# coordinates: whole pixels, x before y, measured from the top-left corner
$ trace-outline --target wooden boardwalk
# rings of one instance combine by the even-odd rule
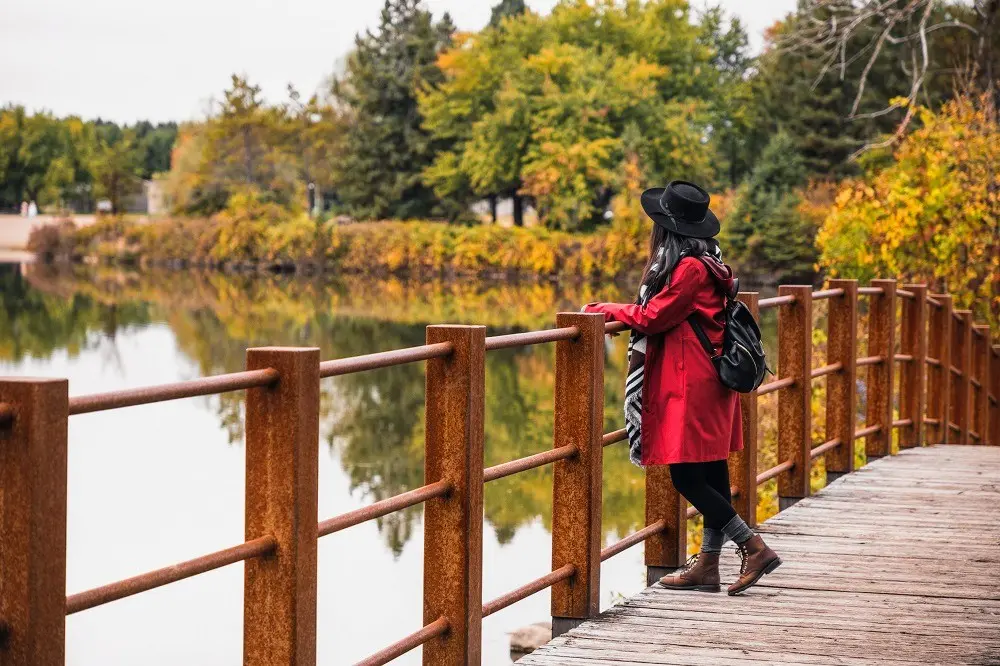
[[[762,524],[759,530],[784,559],[784,565],[743,596],[668,591],[655,585],[525,657],[518,666],[568,666],[666,664],[709,666],[752,663],[811,664],[1000,664],[1000,447],[943,446],[907,450],[894,457],[880,459],[841,479]],[[735,551],[729,548],[723,558],[723,583],[734,581],[739,567]]]

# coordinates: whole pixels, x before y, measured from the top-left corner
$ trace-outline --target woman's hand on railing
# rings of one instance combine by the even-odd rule
[[[606,337],[610,339],[618,336],[621,332],[615,331],[606,333]],[[588,303],[581,307],[580,312],[586,313],[589,306],[597,304],[595,303]]]

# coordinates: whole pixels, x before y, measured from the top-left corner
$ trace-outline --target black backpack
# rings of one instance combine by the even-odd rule
[[[722,384],[740,393],[750,393],[760,386],[768,369],[761,341],[760,329],[750,310],[735,297],[739,291],[739,282],[735,279],[732,293],[726,293],[725,313],[726,317],[722,348],[718,354],[701,325],[692,319],[688,321],[716,369]]]

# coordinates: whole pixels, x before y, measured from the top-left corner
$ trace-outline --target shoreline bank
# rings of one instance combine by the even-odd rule
[[[206,219],[178,218],[140,222],[107,217],[83,228],[72,224],[49,225],[34,232],[28,245],[42,263],[116,266],[128,269],[217,271],[229,274],[328,276],[366,276],[380,279],[453,280],[473,279],[496,282],[569,282],[582,284],[598,282],[634,282],[645,261],[648,229],[644,225],[616,223],[600,230],[586,233],[570,233],[545,229],[455,225],[433,221],[385,221],[339,225],[333,222],[316,222],[304,217],[277,220],[257,219],[233,219],[222,215]],[[743,275],[746,284],[771,285],[774,276]]]

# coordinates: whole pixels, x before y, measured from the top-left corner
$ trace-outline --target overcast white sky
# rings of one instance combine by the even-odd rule
[[[263,87],[266,98],[282,99],[288,82],[310,94],[333,71],[334,65],[352,46],[355,33],[376,25],[383,0],[174,0],[156,3],[143,0],[0,0],[0,103],[20,103],[32,110],[47,109],[59,115],[75,114],[88,118],[99,116],[121,122],[183,120],[202,116],[209,99],[228,86],[230,73],[243,72]],[[762,31],[795,6],[795,0],[719,0],[722,5],[739,15],[747,25],[757,48]],[[436,16],[449,11],[460,30],[475,30],[486,24],[494,0],[425,0]],[[557,0],[528,0],[529,7],[547,13]],[[695,6],[704,6],[704,0],[695,0]]]

